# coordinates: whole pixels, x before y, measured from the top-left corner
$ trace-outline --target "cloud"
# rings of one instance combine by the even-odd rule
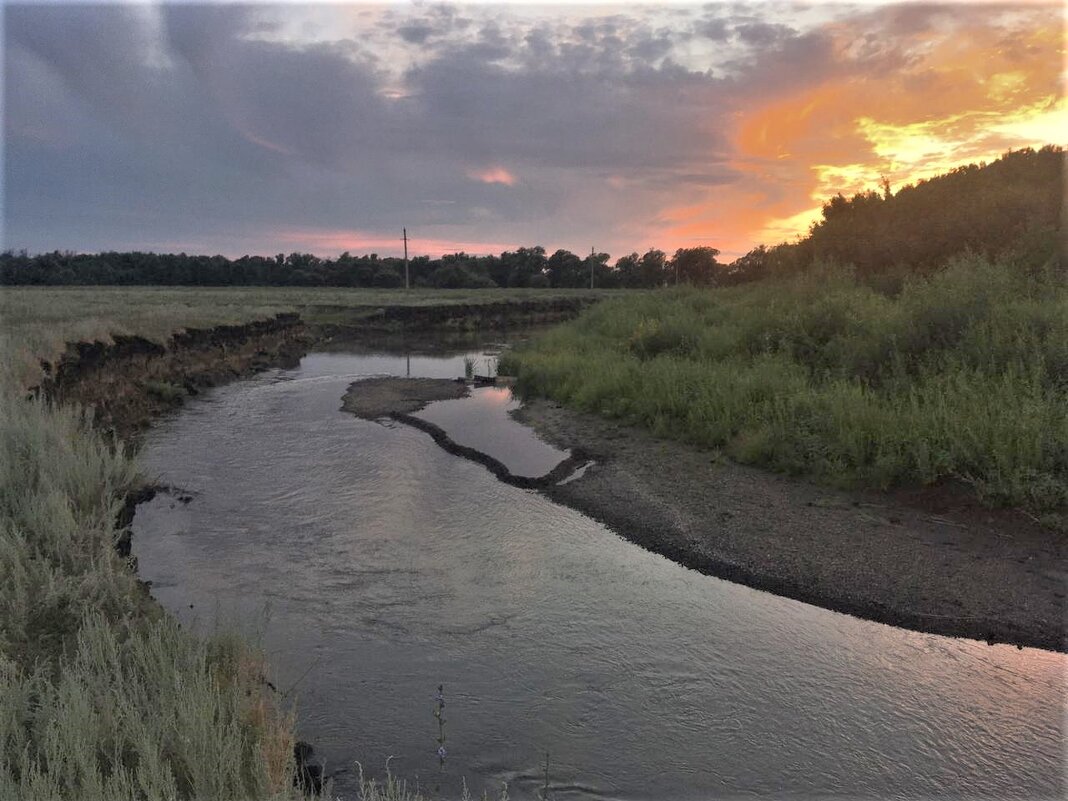
[[[731,33],[726,19],[719,18],[706,19],[696,23],[695,28],[696,33],[701,36],[714,41],[721,42],[729,40]]]
[[[700,9],[559,9],[482,7],[206,6],[9,6],[5,11],[6,246],[43,250],[170,246],[181,242],[231,253],[328,248],[374,241],[385,250],[401,226],[421,232],[427,242],[609,249],[613,252],[701,243],[736,252],[809,216],[826,191],[863,186],[876,170],[890,170],[897,182],[915,174],[926,153],[931,169],[1026,142],[1058,122],[1060,30],[1050,9],[896,7],[874,8],[726,5]]]
[[[401,26],[397,28],[397,33],[407,42],[414,44],[423,44],[435,31],[434,26],[423,24],[414,23]]]
[[[797,31],[789,26],[777,23],[759,22],[747,22],[734,27],[734,34],[743,41],[754,46],[763,47],[785,40],[791,39],[797,36]]]
[[[467,173],[469,178],[476,181],[487,184],[500,184],[508,186],[513,186],[516,182],[516,178],[512,173],[501,167],[492,167],[479,170],[471,170]]]

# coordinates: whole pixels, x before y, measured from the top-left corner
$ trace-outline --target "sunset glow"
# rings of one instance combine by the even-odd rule
[[[1068,109],[1060,87],[1064,54],[1059,18],[1040,9],[1020,9],[1017,14],[1047,21],[1034,27],[1011,27],[1012,14],[994,15],[999,25],[984,17],[982,25],[950,18],[886,45],[902,65],[895,69],[820,83],[783,99],[744,111],[736,140],[739,153],[749,158],[738,166],[749,175],[772,169],[768,162],[774,161],[796,191],[767,207],[772,214],[756,229],[725,231],[725,239],[740,250],[756,239],[770,243],[804,233],[819,216],[820,205],[834,195],[878,189],[884,177],[894,190],[969,163],[994,160],[1008,149],[1068,142]],[[859,39],[864,26],[852,22],[831,26],[839,53],[847,53]]]
[[[61,15],[42,7],[8,9],[5,39],[7,177],[4,247],[93,249],[208,243],[222,253],[364,250],[398,253],[400,227],[408,227],[415,252],[492,251],[535,244],[587,253],[591,245],[617,256],[637,250],[711,245],[730,257],[805,233],[831,195],[878,189],[884,177],[893,190],[971,162],[991,161],[1009,149],[1068,143],[1063,16],[1059,5],[816,5],[802,6],[607,6],[474,6],[370,5],[87,8]],[[104,38],[90,47],[80,32],[87,24]],[[111,55],[126,49],[130,63]]]
[[[516,178],[508,171],[500,167],[495,167],[486,169],[469,171],[468,175],[471,179],[486,184],[500,184],[508,186],[513,186],[516,182]]]

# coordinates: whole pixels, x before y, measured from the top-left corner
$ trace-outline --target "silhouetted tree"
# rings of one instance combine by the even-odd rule
[[[546,266],[551,287],[576,287],[583,286],[583,261],[576,255],[567,250],[559,249],[550,256]],[[588,273],[585,284],[588,285]]]
[[[687,283],[699,286],[715,286],[719,281],[718,269],[720,266],[715,257],[721,253],[718,249],[705,246],[678,250],[672,258],[669,267],[677,283]]]

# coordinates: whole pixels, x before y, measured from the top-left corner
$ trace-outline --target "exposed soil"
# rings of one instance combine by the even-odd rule
[[[122,441],[134,441],[155,415],[181,405],[187,397],[197,395],[202,389],[276,366],[296,365],[312,340],[298,314],[283,314],[270,319],[208,329],[190,329],[176,334],[163,344],[139,337],[115,336],[112,342],[72,343],[55,363],[42,362],[45,379],[30,391],[59,403],[75,403],[94,410],[94,423],[103,430],[115,433]]]
[[[647,432],[536,400],[517,411],[515,416],[557,447],[580,449],[596,462],[578,479],[542,488],[549,497],[603,522],[628,540],[701,572],[848,614],[926,632],[1067,652],[1065,595],[1068,590],[1068,539],[1017,514],[943,502],[935,513],[929,496],[911,505],[904,496],[836,491],[725,461],[712,452],[675,441],[657,439]]]
[[[528,299],[482,303],[370,307],[342,307],[316,306],[313,323],[322,338],[351,336],[358,333],[371,332],[446,332],[502,330],[552,324],[573,318],[586,308],[600,299],[595,297],[575,297],[569,298]]]
[[[397,414],[412,414],[434,401],[464,398],[469,394],[469,389],[464,382],[445,379],[419,378],[399,378],[383,377],[357,381],[350,385],[343,399],[342,408],[362,418],[373,420]]]
[[[503,482],[526,489],[540,489],[554,485],[570,476],[589,457],[580,449],[573,449],[570,454],[545,475],[536,477],[514,475],[502,462],[483,452],[455,442],[441,426],[413,415],[433,401],[461,398],[469,395],[469,388],[462,380],[384,377],[363,380],[352,383],[343,398],[342,409],[367,420],[393,419],[426,432],[446,451],[481,464]]]

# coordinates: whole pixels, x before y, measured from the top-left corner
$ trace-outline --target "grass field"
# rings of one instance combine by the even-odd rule
[[[898,294],[884,295],[842,273],[827,272],[721,290],[682,290],[608,300],[507,358],[501,369],[518,374],[520,392],[553,398],[571,407],[642,425],[660,434],[723,450],[735,460],[847,486],[928,485],[948,477],[967,481],[985,504],[1021,506],[1043,515],[1068,505],[1068,284],[1060,273],[1025,274],[1005,265],[969,257],[926,279],[911,279]]]
[[[283,312],[299,311],[308,322],[331,322],[344,316],[345,310],[389,306],[472,305],[534,299],[549,301],[554,299],[610,295],[611,291],[567,290],[493,289],[474,290],[318,289],[261,287],[207,288],[176,287],[0,287],[0,351],[6,371],[22,384],[37,377],[39,360],[51,360],[61,354],[67,342],[108,340],[112,334],[138,335],[161,342],[179,329],[242,323]]]

